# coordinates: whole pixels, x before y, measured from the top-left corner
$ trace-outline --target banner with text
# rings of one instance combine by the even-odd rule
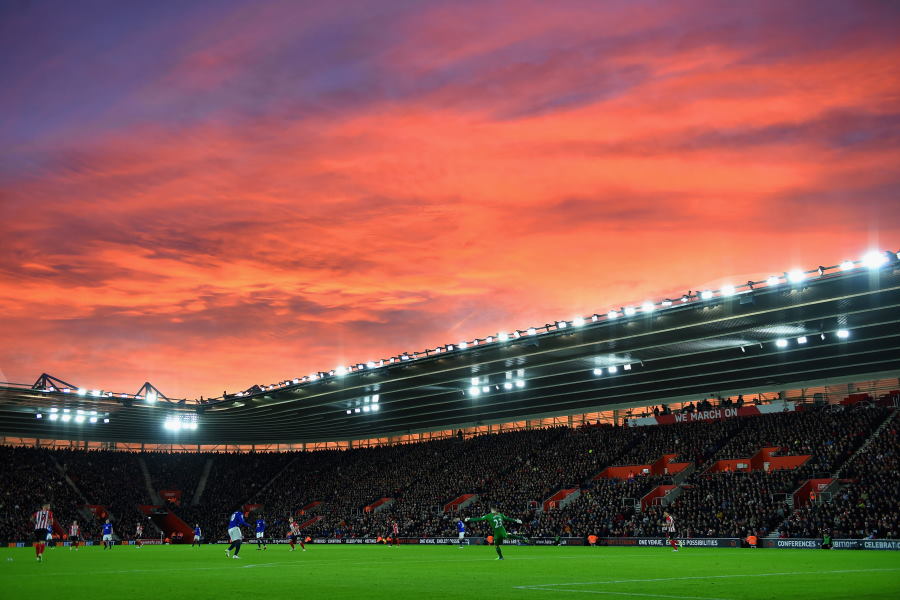
[[[682,412],[645,417],[628,419],[626,423],[632,427],[640,426],[663,425],[704,421],[718,421],[732,418],[756,416],[767,414],[795,411],[795,406],[794,402],[781,401],[770,404],[745,406],[714,407],[708,410],[699,410],[691,412]]]

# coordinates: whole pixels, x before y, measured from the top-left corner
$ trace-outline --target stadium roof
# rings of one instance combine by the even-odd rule
[[[46,385],[0,387],[0,435],[55,439],[192,444],[255,444],[351,440],[641,405],[694,400],[713,394],[731,394],[891,377],[900,373],[900,271],[895,261],[881,267],[822,270],[810,277],[787,277],[770,285],[723,290],[665,304],[665,309],[622,312],[613,317],[548,325],[540,335],[527,331],[517,337],[412,359],[264,390],[204,406],[61,392]]]

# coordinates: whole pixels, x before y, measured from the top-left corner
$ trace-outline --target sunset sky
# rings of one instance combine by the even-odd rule
[[[673,293],[859,257],[869,248],[900,249],[900,5],[890,1],[738,2],[536,1],[118,2],[5,0],[0,12],[0,380],[30,384],[44,370],[79,386],[134,393],[146,379],[171,397],[213,396],[349,364],[595,312]]]

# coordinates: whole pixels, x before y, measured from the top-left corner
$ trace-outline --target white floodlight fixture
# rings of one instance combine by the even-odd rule
[[[557,324],[557,328],[559,329],[563,329],[567,327],[568,325],[569,324],[565,321],[558,321]]]
[[[608,368],[608,372],[611,374],[613,374],[617,373],[618,369],[618,367],[614,365]]]
[[[704,290],[700,292],[700,296],[702,300],[708,300],[712,299],[714,293],[710,290]]]
[[[873,250],[865,254],[862,259],[862,263],[867,267],[871,269],[876,269],[882,266],[888,262],[888,258],[884,252],[877,251]]]
[[[649,301],[645,301],[642,305],[642,311],[645,313],[649,313],[654,311],[655,309],[655,305],[653,302]]]
[[[666,299],[661,303],[663,307],[671,307],[673,304],[672,300],[668,299]]]
[[[376,366],[375,362],[373,361],[369,361],[366,363],[366,367],[370,369],[374,369]]]
[[[339,366],[334,369],[334,371],[335,375],[339,376],[343,376],[347,374],[347,368],[343,366]]]
[[[504,382],[503,386],[505,390],[509,390],[513,389],[513,385],[511,382],[507,381],[508,382]]]
[[[294,383],[295,385],[300,383],[300,379],[298,378],[293,378],[292,381],[293,385]]]
[[[361,411],[362,410],[358,407],[357,406],[354,410],[354,413],[360,413]]]
[[[622,366],[625,371],[629,371],[632,370],[632,365],[630,364],[626,364]]]
[[[78,388],[77,393],[80,396],[86,396],[87,394],[87,390],[83,388]]]
[[[472,377],[471,380],[471,384],[474,386],[478,385],[480,382],[480,378],[478,377]]]
[[[60,410],[58,408],[52,407],[54,408],[50,408],[50,412],[52,413],[56,413]]]
[[[482,386],[481,391],[484,393],[488,393],[490,390],[490,386],[484,385],[486,386]]]
[[[607,314],[607,318],[610,320],[616,319],[618,316],[618,312],[614,310],[610,310]]]
[[[685,294],[681,297],[681,301],[682,303],[686,303],[689,302],[690,298],[689,296]]]
[[[104,418],[103,421],[104,424],[108,424],[110,421],[110,419],[108,418]]]
[[[636,313],[636,309],[634,307],[628,306],[626,307],[625,307],[623,313],[624,311],[625,316],[632,316]]]
[[[537,332],[535,327],[529,327],[526,332],[528,334],[527,335],[531,336],[536,335]]]
[[[372,402],[374,403],[378,403],[380,399],[380,395],[378,394],[374,394],[372,397]]]
[[[380,405],[376,404],[371,406],[371,411],[374,412],[378,412],[380,409]]]
[[[603,374],[603,369],[601,368],[595,368],[593,369],[593,373],[595,376],[599,376]]]
[[[351,409],[347,409],[346,411],[346,415],[347,413],[348,415],[352,413],[352,410]]]
[[[847,339],[850,335],[848,330],[844,329],[840,329],[836,331],[836,333],[837,337],[841,339]]]
[[[98,419],[96,418],[98,417],[91,417],[90,416],[89,421],[92,424],[96,424]]]
[[[772,275],[767,278],[766,283],[769,287],[776,286],[779,284],[780,280],[778,276]]]
[[[775,345],[779,348],[785,348],[788,346],[788,342],[786,339],[780,338],[775,341]]]
[[[468,343],[465,341],[462,341],[457,345],[459,349],[463,350],[468,348]]]
[[[497,336],[497,337],[500,342],[504,342],[508,341],[510,335],[506,332],[499,332]]]
[[[54,414],[50,414],[49,418],[51,421],[55,421],[58,420],[59,416],[58,414],[52,413]]]
[[[806,336],[801,336],[797,338],[797,343],[800,344],[806,344],[808,340]]]
[[[585,320],[584,318],[579,316],[580,317],[575,317],[572,321],[572,325],[576,327],[580,327],[584,325],[585,324]]]
[[[93,390],[92,389],[91,394],[93,397],[99,397],[102,395],[102,391],[100,390]]]
[[[37,413],[36,415],[36,419],[41,419],[43,418],[43,414],[41,413]]]
[[[787,278],[790,282],[795,284],[803,282],[806,278],[806,274],[802,271],[797,269],[791,271],[787,274]]]
[[[158,398],[156,392],[151,390],[146,393],[145,400],[148,402],[156,402]]]
[[[71,412],[70,409],[63,409],[63,411],[62,412],[67,414]]]
[[[720,294],[724,297],[730,297],[735,295],[736,291],[735,287],[730,284],[725,284],[720,290]]]
[[[519,379],[515,381],[515,386],[520,389],[525,387],[525,381],[521,379]]]
[[[481,392],[480,388],[476,386],[473,386],[469,388],[469,394],[472,396],[479,396]]]
[[[370,406],[368,405],[366,405],[362,407],[363,412],[369,412],[370,410]]]
[[[71,420],[71,416],[67,414],[64,414],[61,418],[61,419],[63,422],[67,422]]]
[[[846,260],[840,263],[840,267],[841,271],[848,271],[853,269],[854,268],[854,264],[852,261]]]
[[[86,418],[82,415],[77,415],[74,419],[75,422],[78,423],[83,423],[85,419]]]

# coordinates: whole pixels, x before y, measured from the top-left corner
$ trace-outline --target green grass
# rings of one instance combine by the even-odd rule
[[[900,552],[859,551],[684,549],[676,554],[665,548],[506,547],[506,561],[496,561],[493,548],[485,546],[458,547],[308,546],[308,552],[288,552],[287,545],[271,546],[265,552],[245,543],[241,560],[226,559],[222,545],[208,545],[200,549],[181,546],[116,547],[108,552],[94,546],[74,552],[64,548],[47,549],[44,563],[36,562],[32,548],[0,549],[0,598],[31,598],[50,594],[71,600],[117,598],[132,600],[168,598],[265,598],[467,599],[482,598],[532,600],[596,597],[694,599],[841,599],[900,598]]]

